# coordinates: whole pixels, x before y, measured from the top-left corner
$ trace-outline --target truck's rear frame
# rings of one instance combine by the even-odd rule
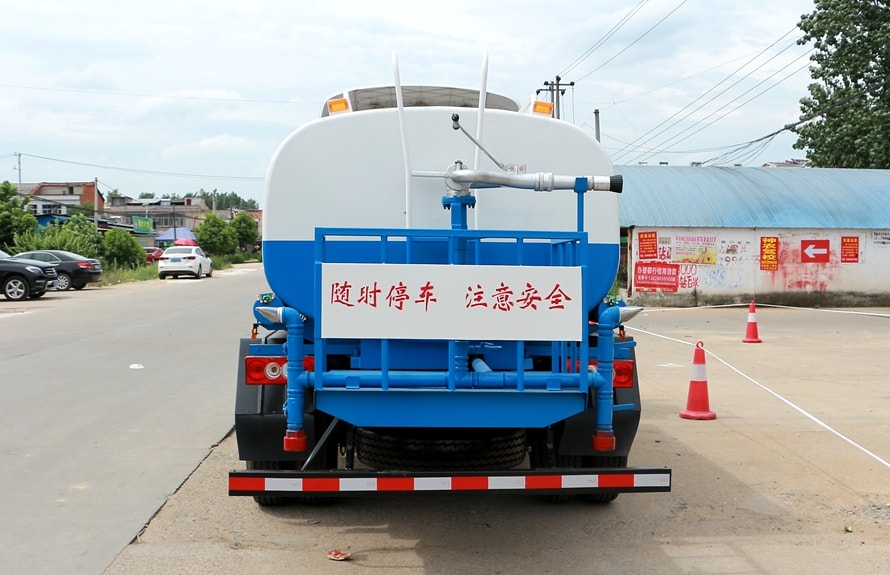
[[[635,371],[629,403],[620,403],[613,383],[615,359],[633,363],[633,342],[624,340],[621,309],[615,301],[603,301],[588,315],[587,291],[581,287],[576,336],[547,342],[516,339],[492,342],[482,338],[431,340],[437,362],[426,369],[402,369],[392,353],[410,355],[404,339],[366,335],[354,340],[323,337],[323,298],[332,297],[332,287],[322,283],[325,264],[355,261],[348,258],[365,248],[357,262],[369,265],[439,265],[457,271],[493,264],[502,265],[505,252],[514,266],[553,266],[579,269],[582,287],[587,275],[587,234],[581,229],[575,232],[518,232],[467,230],[466,209],[473,206],[473,196],[446,196],[442,204],[452,211],[452,229],[316,229],[315,306],[310,319],[274,298],[256,303],[255,314],[266,329],[287,331],[287,340],[299,345],[250,343],[247,358],[282,353],[286,354],[284,413],[270,414],[275,424],[262,413],[242,413],[243,429],[286,425],[282,448],[271,464],[229,473],[229,495],[251,495],[257,498],[340,496],[382,493],[481,491],[502,493],[595,494],[604,502],[622,492],[670,492],[670,468],[626,468],[627,456],[639,418],[639,396]],[[356,429],[373,428],[522,428],[528,431],[531,456],[529,465],[503,469],[387,469],[378,471],[354,468],[352,438]],[[330,448],[326,448],[325,469],[309,463],[339,425],[349,430],[335,434],[346,457],[346,469],[338,469]],[[333,350],[353,349],[348,365],[328,366]],[[484,362],[486,354],[504,348],[514,357],[506,362],[501,354],[494,370]],[[579,222],[582,227],[583,197],[591,179],[577,178]],[[633,413],[616,442],[613,414]],[[549,348],[549,359],[543,369],[533,361],[528,351]],[[546,243],[550,255],[528,259],[535,241]],[[249,452],[251,440],[239,438],[239,451]],[[337,249],[337,242],[361,236],[375,241],[346,242]],[[327,429],[318,427],[319,416],[329,422]],[[273,463],[277,459],[293,463],[280,466]]]

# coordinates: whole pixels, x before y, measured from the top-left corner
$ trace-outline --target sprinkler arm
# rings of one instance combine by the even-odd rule
[[[573,176],[556,175],[549,172],[540,172],[529,174],[514,174],[466,169],[456,169],[445,174],[449,189],[459,189],[468,185],[489,187],[494,186],[502,186],[546,192],[557,190],[575,190],[578,178]],[[586,191],[607,191],[617,193],[621,193],[623,186],[622,176],[618,175],[611,176],[587,176],[580,179],[586,179]]]

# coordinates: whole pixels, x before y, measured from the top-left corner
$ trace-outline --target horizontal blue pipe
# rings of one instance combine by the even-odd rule
[[[310,384],[317,389],[351,388],[377,389],[382,387],[382,371],[369,371],[349,370],[325,372],[322,376],[322,381],[318,382],[315,372],[305,372]],[[529,389],[542,389],[576,391],[586,392],[588,387],[594,384],[597,374],[584,374],[586,386],[581,387],[579,374],[561,374],[546,372],[525,372],[522,377],[524,388]],[[448,389],[449,372],[420,372],[388,371],[387,382],[389,388],[404,389]],[[517,389],[518,376],[516,372],[490,372],[470,372],[455,380],[455,386],[460,389]]]

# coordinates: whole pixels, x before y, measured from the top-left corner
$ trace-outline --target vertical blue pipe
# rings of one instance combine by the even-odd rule
[[[469,346],[467,340],[451,340],[448,345],[451,362],[448,380],[449,390],[453,391],[457,386],[457,382],[463,379],[468,374]],[[451,211],[451,230],[467,230],[467,208],[475,205],[475,198],[469,194],[460,196],[447,196],[442,199],[443,207]],[[467,237],[459,236],[449,242],[449,262],[454,265],[466,265],[468,260],[467,248],[468,242]]]
[[[303,319],[297,311],[288,307],[282,307],[281,318],[287,329],[287,363],[288,375],[286,387],[286,396],[285,409],[287,425],[284,440],[284,451],[301,452],[307,449],[307,439],[304,429],[303,415],[304,411],[305,388],[309,379],[304,375],[303,362],[304,353],[303,348],[304,336]]]
[[[614,340],[614,329],[620,325],[620,312],[617,306],[600,303],[597,328],[598,340],[597,348],[598,366],[594,382],[596,394],[595,433],[593,440],[594,449],[598,451],[613,451],[615,445],[614,432],[612,424],[613,408]]]

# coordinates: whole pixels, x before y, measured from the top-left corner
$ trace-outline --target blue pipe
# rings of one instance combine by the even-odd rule
[[[302,452],[307,450],[308,440],[304,430],[304,423],[303,419],[305,395],[305,390],[309,383],[309,379],[303,368],[303,349],[304,335],[303,318],[301,314],[292,308],[286,307],[281,307],[279,313],[282,321],[286,327],[288,336],[285,346],[286,350],[288,375],[286,389],[286,399],[284,407],[287,422],[284,440],[284,450],[290,452]]]
[[[579,387],[579,375],[575,373],[478,371],[480,372],[468,372],[456,382],[456,389],[482,388],[487,389],[516,389],[521,372],[525,389],[546,389],[584,393]],[[319,389],[356,388],[367,389],[382,389],[382,372],[377,370],[360,371],[356,370],[325,372],[319,386],[315,372],[303,372],[301,379],[306,378],[307,385],[312,385]],[[426,371],[398,371],[388,373],[388,389],[428,389],[432,391],[446,390],[451,373],[443,371],[430,372]],[[588,385],[595,380],[596,374],[588,374]]]
[[[459,387],[459,382],[465,378],[468,372],[469,351],[469,343],[464,340],[451,340],[448,345],[448,350],[451,361],[451,366],[449,370],[448,387],[452,391]],[[444,196],[442,200],[443,207],[451,211],[451,230],[468,230],[467,208],[475,206],[475,197],[470,195]],[[451,265],[466,265],[468,261],[468,241],[466,237],[451,237],[449,244],[450,253],[449,258]]]
[[[620,311],[617,306],[601,303],[599,307],[597,330],[598,339],[597,352],[598,365],[596,376],[593,380],[596,400],[595,411],[595,431],[593,439],[593,447],[595,451],[615,451],[615,440],[613,426],[613,387],[614,361],[614,329],[620,325]]]

